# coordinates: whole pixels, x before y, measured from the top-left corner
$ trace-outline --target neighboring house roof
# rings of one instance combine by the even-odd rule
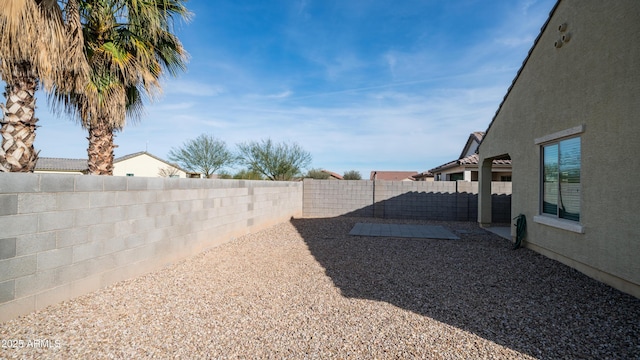
[[[326,170],[322,170],[322,172],[327,173],[333,178],[339,180],[343,180],[343,176],[334,172],[333,172]]]
[[[434,174],[429,171],[425,171],[423,172],[413,176],[414,179],[429,178],[434,177]]]
[[[51,158],[45,157],[39,157],[36,164],[35,171],[71,171],[88,172],[88,159]],[[179,166],[168,162],[152,154],[143,151],[127,155],[114,159],[114,164],[142,155],[146,155],[164,163],[168,165],[176,168],[186,173],[191,174],[192,172],[183,169]]]
[[[448,169],[460,166],[470,166],[475,167],[478,165],[479,159],[477,152],[478,148],[486,132],[477,131],[470,134],[468,139],[458,159],[438,166],[427,171],[433,174],[441,172]],[[511,166],[511,159],[501,159],[499,160],[493,160],[493,165],[502,166]]]
[[[88,163],[87,159],[79,159],[57,158],[39,157],[36,164],[35,169],[37,171],[77,171],[84,172],[88,171]]]
[[[459,157],[459,159],[463,158],[470,155],[477,153],[477,149],[483,138],[484,132],[478,131],[471,133]]]
[[[145,151],[140,151],[142,152],[138,152],[130,154],[120,157],[114,159],[114,164],[123,161],[143,155],[146,155],[151,157],[157,160],[165,163],[169,165],[173,166],[182,170],[178,165],[169,162],[163,159]]]
[[[474,154],[469,156],[462,159],[459,159],[460,164],[467,165],[477,165],[479,162],[479,158],[478,154]],[[511,165],[511,159],[494,159],[493,162],[494,165],[504,165],[506,166]]]
[[[370,176],[370,180],[390,180],[394,181],[403,180],[416,180],[412,177],[419,173],[416,171],[371,171]]]
[[[435,168],[429,170],[429,172],[434,173],[445,171],[444,170],[462,165],[466,165],[477,166],[479,162],[478,154],[475,154],[453,161],[446,163]],[[511,166],[511,159],[496,159],[491,163],[498,166]]]

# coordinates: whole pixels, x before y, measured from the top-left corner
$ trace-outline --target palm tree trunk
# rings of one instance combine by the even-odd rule
[[[35,137],[36,124],[38,120],[34,115],[36,102],[35,93],[38,87],[38,80],[29,63],[24,62],[17,66],[11,74],[4,74],[11,76],[6,81],[5,94],[6,106],[1,105],[4,115],[1,121],[0,134],[2,138],[2,145],[0,149],[0,172],[33,172],[36,164],[38,155],[33,145]]]
[[[89,133],[88,162],[89,173],[93,175],[107,175],[112,176],[113,172],[114,150],[116,146],[114,144],[114,129],[108,125],[106,121],[97,121],[97,124],[91,124],[88,129]]]

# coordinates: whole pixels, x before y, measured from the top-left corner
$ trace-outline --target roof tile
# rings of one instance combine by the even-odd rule
[[[57,158],[39,157],[34,170],[66,171],[88,171],[88,163],[87,159],[79,159]]]
[[[452,161],[429,170],[430,172],[435,173],[442,170],[456,166],[461,165],[478,165],[479,161],[478,154],[473,154],[466,157],[453,161]],[[511,159],[496,159],[491,163],[494,165],[511,165]]]
[[[416,171],[371,171],[370,176],[370,180],[374,180],[374,175],[376,180],[389,180],[393,181],[404,180],[408,179],[413,180],[413,176],[419,173]]]

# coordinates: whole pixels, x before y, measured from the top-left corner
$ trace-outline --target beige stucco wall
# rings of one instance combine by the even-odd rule
[[[166,163],[158,160],[153,157],[146,154],[141,154],[141,155],[115,163],[114,164],[113,176],[125,176],[130,173],[137,177],[160,177],[159,171],[170,166]],[[178,169],[177,175],[181,178],[185,178],[187,174],[183,171]]]
[[[634,160],[640,153],[640,45],[640,0],[562,0],[517,80],[490,127],[480,148],[480,160],[504,154],[511,155],[513,174],[512,214],[524,213],[527,217],[528,230],[526,240],[531,248],[568,264],[593,277],[640,297],[640,228],[637,223],[640,218],[640,188],[634,178],[640,170],[640,162]],[[534,143],[534,139],[581,125],[586,129],[581,135],[582,160],[581,171],[582,194],[581,221],[584,233],[577,233],[534,222],[534,218],[539,212],[540,147]],[[571,39],[560,48],[555,48],[554,43],[561,35],[557,27],[564,22]]]

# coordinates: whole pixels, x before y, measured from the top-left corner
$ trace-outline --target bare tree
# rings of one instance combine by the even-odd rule
[[[162,177],[174,177],[179,174],[179,170],[177,168],[169,166],[166,167],[159,170],[158,175]]]
[[[202,134],[195,139],[188,140],[179,148],[172,148],[168,155],[169,159],[181,165],[183,168],[193,172],[198,172],[204,175],[208,178],[219,169],[233,164],[237,161],[235,155],[229,151],[225,142],[217,139],[211,135]]]
[[[274,143],[270,138],[259,142],[255,141],[241,144],[238,145],[239,155],[240,162],[251,170],[263,174],[267,179],[275,181],[286,181],[291,180],[301,175],[301,170],[311,163],[311,155],[296,143],[290,144],[284,143]]]

